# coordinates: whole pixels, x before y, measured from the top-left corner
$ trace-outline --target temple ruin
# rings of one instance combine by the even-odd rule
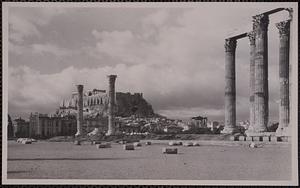
[[[225,126],[222,132],[231,134],[237,132],[236,125],[236,99],[235,54],[238,39],[249,37],[250,43],[250,121],[250,125],[246,133],[248,136],[253,135],[266,134],[269,117],[269,102],[268,79],[268,35],[269,15],[285,10],[289,12],[289,19],[276,24],[276,26],[279,30],[280,43],[279,52],[279,68],[280,90],[279,119],[279,126],[276,132],[279,135],[289,136],[288,132],[290,117],[290,84],[289,77],[290,62],[289,58],[290,44],[290,27],[292,19],[292,8],[278,8],[255,16],[253,16],[253,24],[252,31],[244,33],[225,39]]]
[[[108,76],[109,80],[108,95],[109,96],[108,99],[108,130],[107,135],[114,135],[115,133],[115,125],[114,121],[115,113],[115,81],[117,76],[115,75],[110,75]]]
[[[80,136],[82,135],[82,131],[83,117],[83,85],[77,85],[78,95],[78,102],[77,107],[78,105],[77,122],[77,134],[76,132],[75,136]]]

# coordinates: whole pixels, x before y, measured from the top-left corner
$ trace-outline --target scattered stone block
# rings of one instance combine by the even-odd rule
[[[29,144],[33,143],[29,140],[22,140],[22,142],[20,143],[25,144]]]
[[[245,139],[247,140],[245,141],[253,141],[253,140],[251,136],[247,136]]]
[[[171,141],[168,143],[170,146],[174,146],[178,144],[177,143],[173,141]]]
[[[176,143],[179,145],[183,145],[184,144],[180,141]]]
[[[134,145],[132,144],[125,144],[123,147],[124,150],[134,150]]]
[[[178,149],[176,148],[163,148],[162,151],[163,154],[177,154],[178,153]]]
[[[251,148],[257,148],[257,144],[253,143],[255,142],[250,142],[252,143],[248,146]]]
[[[148,145],[151,145],[151,142],[149,141],[144,144]]]
[[[201,145],[197,142],[195,142],[194,141],[193,146],[199,146]]]
[[[74,145],[81,145],[80,141],[79,140],[75,140],[74,143]]]
[[[136,147],[141,147],[143,145],[139,142],[135,142],[134,145]]]
[[[193,146],[193,143],[191,142],[186,142],[182,144],[184,145],[182,146],[188,147]]]
[[[253,141],[262,141],[262,137],[260,136],[253,136],[252,139],[253,137]]]
[[[239,141],[245,141],[245,136],[240,136],[238,137]]]
[[[265,136],[262,138],[264,142],[269,142],[270,141],[270,137],[269,136]]]
[[[111,146],[111,144],[109,143],[99,143],[101,144],[96,144],[96,146],[98,149],[103,148],[110,148]]]

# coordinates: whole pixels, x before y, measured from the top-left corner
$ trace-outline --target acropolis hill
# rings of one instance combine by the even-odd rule
[[[134,115],[142,117],[151,117],[156,116],[154,112],[151,105],[144,99],[142,93],[136,93],[132,94],[128,92],[127,93],[121,92],[116,92],[116,116],[125,117]],[[102,116],[107,116],[108,102],[108,96],[105,90],[93,89],[94,90],[84,92],[83,99],[83,110],[84,116],[89,116],[91,117],[99,115]],[[59,109],[59,115],[63,115],[61,116],[72,114],[76,115],[77,112],[78,94],[77,92],[74,92],[70,98],[62,100]]]

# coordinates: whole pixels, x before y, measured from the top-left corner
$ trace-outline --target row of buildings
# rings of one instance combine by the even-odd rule
[[[222,126],[218,121],[207,121],[207,118],[199,116],[190,118],[190,120],[186,121],[170,119],[163,117],[143,117],[131,116],[129,117],[115,117],[115,127],[119,133],[181,133],[187,131],[192,131],[198,129],[210,129],[212,132]],[[58,114],[51,115],[36,113],[32,113],[27,121],[21,118],[18,118],[12,121],[14,133],[14,137],[24,137],[47,138],[58,136],[73,136],[77,130],[77,124],[76,115],[64,115],[62,116]],[[107,117],[99,116],[88,116],[84,116],[83,129],[83,133],[86,134],[92,132],[96,128],[100,134],[105,134],[108,129],[107,123],[108,121]]]
[[[76,116],[72,115],[61,116],[51,115],[45,114],[35,113],[30,115],[29,122],[21,118],[18,118],[12,121],[14,131],[14,136],[19,137],[30,137],[43,138],[47,138],[55,136],[70,136],[75,134],[77,129],[77,123]],[[98,128],[100,132],[107,132],[107,118],[99,117],[88,117],[87,115],[83,124],[83,129],[85,133],[90,132],[97,128]]]

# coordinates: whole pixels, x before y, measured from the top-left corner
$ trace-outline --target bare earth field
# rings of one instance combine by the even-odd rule
[[[162,154],[162,148],[168,145],[161,143],[139,147],[132,151],[127,151],[123,150],[123,146],[118,144],[112,144],[112,148],[97,149],[95,145],[86,144],[78,146],[70,142],[38,142],[27,145],[19,144],[14,141],[8,141],[8,178],[11,179],[168,179],[191,180],[289,180],[291,176],[291,148],[289,144],[284,144],[266,145],[261,148],[250,148],[246,145],[237,145],[233,146],[225,145],[204,145],[193,147],[176,146],[179,150],[179,154],[175,155],[170,155]]]

